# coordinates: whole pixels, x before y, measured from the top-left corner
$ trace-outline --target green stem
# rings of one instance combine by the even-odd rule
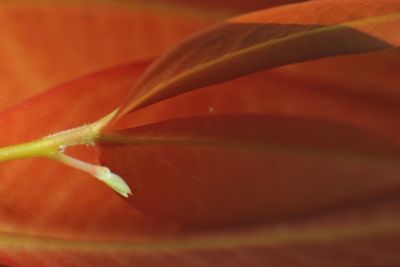
[[[5,161],[18,159],[42,157],[52,159],[71,167],[81,170],[92,175],[105,183],[123,196],[127,197],[131,192],[128,186],[121,177],[113,173],[106,167],[91,164],[71,157],[64,154],[65,149],[70,146],[81,145],[94,145],[100,136],[101,130],[109,124],[114,118],[118,111],[119,110],[114,111],[96,122],[79,127],[60,132],[40,139],[24,143],[1,148],[0,149],[0,162]]]
[[[50,153],[50,147],[47,140],[38,140],[20,144],[6,147],[0,148],[0,161],[5,161],[19,159],[23,158],[44,157]]]

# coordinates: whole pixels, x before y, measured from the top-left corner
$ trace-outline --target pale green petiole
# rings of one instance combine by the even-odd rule
[[[93,145],[100,136],[101,130],[108,125],[117,113],[118,109],[114,111],[96,122],[79,127],[64,131],[33,141],[7,147],[0,148],[0,161],[5,161],[17,159],[41,157],[52,159],[71,167],[78,169],[90,174],[105,183],[117,192],[123,196],[126,197],[132,193],[129,187],[121,177],[111,172],[107,167],[92,164],[70,157],[64,153],[66,147],[77,145]]]

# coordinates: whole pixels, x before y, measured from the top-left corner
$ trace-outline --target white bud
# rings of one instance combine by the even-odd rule
[[[105,183],[121,195],[125,197],[127,197],[132,194],[132,193],[129,187],[125,181],[119,176],[118,175],[113,173],[106,167],[101,166],[97,166],[96,173],[95,171],[94,176]]]
[[[112,173],[107,167],[91,164],[66,155],[62,153],[53,156],[52,158],[64,164],[69,166],[83,171],[97,178],[109,186],[121,195],[127,197],[132,194],[131,190],[125,181],[121,177],[116,174]]]

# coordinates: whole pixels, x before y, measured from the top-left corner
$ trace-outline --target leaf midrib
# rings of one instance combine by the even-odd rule
[[[171,146],[181,145],[182,146],[203,147],[207,148],[214,147],[220,147],[231,150],[240,149],[250,151],[256,150],[261,153],[285,153],[301,157],[308,156],[322,158],[329,158],[334,159],[340,162],[348,162],[363,161],[372,164],[380,164],[398,169],[400,165],[400,158],[390,154],[378,153],[366,153],[362,151],[356,151],[341,149],[331,149],[323,147],[311,147],[304,145],[287,144],[279,143],[275,144],[266,140],[263,142],[255,142],[247,143],[238,139],[230,139],[212,138],[205,136],[170,136],[166,135],[162,136],[144,136],[124,135],[120,133],[113,133],[111,134],[105,134],[100,137],[99,143],[106,145],[131,145],[136,147],[141,146],[154,146],[158,145]]]
[[[61,250],[82,251],[126,251],[146,253],[163,252],[175,252],[197,250],[232,249],[244,247],[281,245],[301,242],[314,243],[329,243],[333,241],[344,239],[363,238],[396,233],[400,233],[400,217],[393,216],[392,218],[379,219],[375,221],[351,223],[345,225],[319,226],[300,228],[281,227],[273,231],[264,230],[250,234],[243,233],[238,234],[234,237],[228,234],[219,234],[213,237],[203,237],[183,238],[180,240],[169,240],[150,242],[118,242],[83,240],[71,240],[67,239],[38,236],[32,236],[7,233],[0,233],[0,248],[4,250],[14,250],[18,249],[31,250],[42,250],[57,251]]]

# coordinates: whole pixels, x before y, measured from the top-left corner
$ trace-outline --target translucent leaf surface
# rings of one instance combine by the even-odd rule
[[[39,266],[69,266],[172,266],[263,266],[267,264],[285,266],[306,266],[315,265],[338,266],[385,266],[398,264],[399,233],[398,200],[390,199],[379,201],[363,206],[348,208],[343,212],[331,211],[321,215],[281,222],[215,230],[207,229],[192,231],[142,214],[112,191],[91,177],[58,164],[45,160],[22,160],[2,164],[0,244],[0,262],[13,267]],[[1,124],[14,125],[2,133],[3,145],[38,137],[68,127],[73,127],[93,120],[114,108],[146,65],[132,64],[115,68],[74,81],[30,100],[0,116]],[[96,161],[97,156],[80,148],[76,153],[83,159]],[[378,141],[378,147],[370,149],[389,155]],[[69,109],[68,115],[63,112],[66,104]],[[196,128],[188,127],[186,131],[191,132]],[[241,132],[252,135],[243,128]],[[241,138],[240,133],[231,132]],[[151,126],[154,130],[160,126]],[[113,98],[109,93],[111,89]]]
[[[221,232],[190,236],[172,237],[155,240],[132,242],[94,242],[90,240],[80,240],[43,238],[22,236],[9,236],[2,234],[0,245],[3,262],[15,267],[37,266],[41,267],[60,266],[64,267],[77,266],[105,266],[109,267],[138,265],[146,267],[161,266],[221,266],[232,267],[249,266],[253,267],[276,266],[321,266],[334,267],[338,266],[351,267],[357,266],[368,267],[378,267],[395,266],[399,264],[398,252],[400,248],[399,237],[400,233],[398,212],[400,202],[394,198],[380,203],[353,208],[342,212],[335,212],[321,216],[315,216],[306,220],[291,221],[264,226],[253,227],[252,229],[228,230]]]
[[[258,36],[257,29],[268,29],[268,38],[276,40],[290,36],[305,36],[324,25],[338,29],[338,35],[346,38],[334,40],[330,34],[318,35],[323,42],[315,42],[311,54],[299,49],[308,39],[297,39],[295,49],[284,48],[286,57],[268,67],[321,57],[314,48],[333,48],[336,40],[344,53],[364,52],[357,48],[379,49],[396,46],[399,31],[381,24],[365,24],[363,19],[398,12],[399,1],[353,1],[318,1],[269,10],[239,18],[239,29],[214,39],[206,39],[214,33],[226,33],[223,24],[187,42],[200,48],[191,52],[183,45],[175,51],[185,51],[175,59],[172,52],[146,74],[132,94],[124,113],[132,108],[137,110],[123,116],[105,136],[100,148],[102,160],[132,185],[133,196],[126,201],[92,177],[44,159],[24,160],[2,163],[0,170],[0,263],[14,267],[127,266],[261,266],[387,267],[399,265],[400,235],[399,200],[400,180],[398,172],[400,135],[398,51],[394,50],[367,55],[333,58],[287,66],[254,74],[185,94],[181,93],[252,72],[260,69],[224,61],[224,71],[209,69],[200,76],[191,71],[188,80],[168,81],[177,75],[220,56],[231,48],[235,49]],[[112,111],[129,91],[148,64],[144,62],[121,65],[67,83],[29,100],[0,115],[0,124],[5,126],[0,141],[1,145],[13,144],[91,122]],[[92,147],[77,147],[67,152],[88,162],[98,162],[98,152]],[[152,17],[161,19],[156,25],[167,28],[163,12]],[[175,27],[192,27],[191,21],[186,25],[171,18]],[[148,45],[164,46],[159,37]],[[120,43],[121,39],[104,37],[106,42]],[[173,38],[172,43],[182,37],[160,30]],[[102,67],[102,60],[90,66]],[[242,32],[243,23],[251,29]],[[236,25],[236,19],[225,25]],[[159,102],[177,94],[182,95]]]
[[[348,208],[341,212],[326,209],[325,214],[267,224],[250,225],[240,228],[229,227],[217,230],[204,229],[193,234],[191,230],[144,215],[126,203],[116,194],[91,177],[58,164],[45,160],[22,160],[2,164],[0,262],[12,267],[27,266],[133,266],[199,266],[263,266],[267,264],[285,266],[309,266],[314,265],[339,266],[385,266],[398,264],[399,233],[398,200],[394,199],[375,201],[370,204]],[[39,137],[46,134],[94,120],[114,108],[146,65],[133,64],[115,68],[71,82],[27,102],[3,114],[0,119],[3,124],[14,125],[2,133],[4,145]],[[391,156],[392,147],[383,146],[373,138],[378,146],[374,148],[371,142],[366,142],[370,150]],[[97,156],[80,148],[76,153],[83,159],[96,161]],[[240,132],[232,132],[234,140],[244,134],[250,137],[258,134],[246,131],[243,127]],[[195,132],[196,128],[186,127],[187,134]],[[157,129],[159,125],[137,131]],[[68,115],[63,112],[66,104],[69,109]],[[182,130],[185,124],[179,123]],[[113,97],[108,93],[113,90]],[[205,134],[213,132],[206,130]]]
[[[247,113],[306,118],[316,118],[344,123],[373,132],[396,143],[400,144],[400,113],[399,106],[400,96],[397,84],[400,83],[400,77],[398,73],[400,55],[398,50],[389,50],[383,52],[339,57],[295,64],[246,76],[242,78],[197,90],[162,101],[145,108],[125,115],[114,125],[114,129],[130,128],[176,118],[204,115],[211,115]]]
[[[122,131],[104,137],[111,145],[102,147],[102,162],[127,179],[135,195],[130,200],[134,206],[159,217],[202,226],[210,224],[219,224],[228,225],[240,222],[256,221],[265,218],[274,219],[369,198],[397,191],[400,187],[399,165],[400,153],[392,144],[383,142],[375,137],[343,125],[315,120],[273,117],[254,115],[223,115],[186,118]]]
[[[206,8],[211,8],[215,9],[219,8],[234,11],[239,11],[239,12],[255,10],[270,7],[282,5],[299,2],[303,2],[307,0],[245,0],[247,1],[239,0],[219,0],[218,2],[210,0],[160,0],[163,2],[170,2],[188,6],[196,6]]]
[[[171,8],[167,6],[139,4],[135,1],[127,1],[123,3],[117,3],[110,1],[37,1],[33,2],[25,1],[1,1],[0,6],[0,81],[2,88],[0,94],[0,109],[3,110],[24,99],[58,84],[79,76],[104,68],[133,61],[153,58],[159,55],[167,48],[187,35],[208,25],[220,17],[212,12],[202,14],[191,10]],[[152,35],[144,34],[150,30]]]
[[[398,32],[400,3],[396,1],[369,1],[354,0],[350,1],[313,1],[255,12],[235,18],[198,34],[176,47],[156,62],[142,78],[125,103],[122,114],[173,96],[208,85],[228,80],[264,69],[271,68],[292,63],[333,56],[374,51],[392,48],[399,46],[399,36]]]
[[[3,162],[0,169],[2,197],[0,201],[0,232],[32,235],[67,236],[71,238],[75,237],[96,236],[100,238],[110,238],[122,232],[126,234],[125,229],[131,229],[131,216],[135,217],[136,213],[130,211],[118,196],[100,182],[89,176],[55,162],[45,159],[28,159],[16,161]],[[146,63],[124,65],[84,77],[48,91],[42,95],[32,98],[0,115],[1,125],[9,125],[7,131],[2,131],[1,145],[5,146],[38,138],[63,130],[91,122],[113,110],[121,100],[147,64]],[[90,162],[98,162],[94,149],[84,148],[71,149],[70,153]],[[105,219],[110,215],[114,220]],[[89,215],[89,211],[95,212]],[[81,198],[76,196],[86,196]]]

